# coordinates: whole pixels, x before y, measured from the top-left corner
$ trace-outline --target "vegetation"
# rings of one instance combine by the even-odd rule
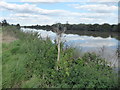
[[[28,33],[24,33],[19,30],[20,29],[15,26],[4,26],[3,28],[3,32],[6,32],[13,35],[18,39],[11,43],[3,43],[2,51],[2,55],[3,79],[2,84],[3,88],[114,88],[118,87],[118,81],[117,74],[113,71],[111,67],[108,66],[104,59],[101,58],[94,53],[87,53],[82,57],[80,57],[74,58],[75,53],[74,49],[70,48],[65,49],[65,50],[61,48],[60,61],[61,62],[57,63],[57,45],[52,43],[48,37],[46,40],[42,40],[42,38],[38,38],[37,33],[32,34]],[[58,70],[56,70],[56,66],[58,66]],[[63,47],[62,43],[60,47]]]
[[[1,22],[0,23],[0,27],[3,26],[3,27],[8,26],[16,26],[19,30],[20,28],[20,24],[15,25],[11,24],[11,25],[8,23],[6,19],[5,19]]]
[[[72,31],[76,31],[74,30],[81,31],[93,31],[106,32],[119,32],[119,29],[118,29],[120,26],[120,24],[116,25],[115,24],[111,25],[106,23],[101,25],[99,24],[62,24],[67,26],[67,30]],[[51,25],[42,25],[44,26],[39,25],[29,26],[23,26],[26,28],[32,28],[39,29],[48,30],[52,30],[52,28],[55,24]]]
[[[2,27],[0,25],[0,89],[2,89],[2,72],[1,74],[2,70],[2,41],[1,43],[2,39],[1,41],[2,37]]]

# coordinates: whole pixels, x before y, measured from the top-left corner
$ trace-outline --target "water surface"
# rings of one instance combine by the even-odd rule
[[[78,33],[78,34],[75,32],[71,34],[67,33],[68,34],[63,34],[62,37],[61,41],[64,42],[64,46],[71,47],[75,48],[78,52],[81,52],[77,54],[80,55],[81,55],[86,52],[94,52],[96,53],[107,60],[109,63],[110,61],[113,67],[113,65],[117,66],[118,64],[118,42],[120,42],[116,37],[114,39],[113,35],[117,36],[116,35],[118,34],[112,34],[114,33],[107,35],[109,34],[104,35],[106,32],[102,34],[99,32],[93,32],[95,33],[87,32],[89,33],[85,32],[86,33],[81,32],[81,33],[77,31]],[[40,28],[40,30],[25,28],[20,29],[24,32],[32,32],[30,33],[38,32],[39,37],[43,37],[41,38],[46,39],[46,37],[49,37],[54,44],[55,38],[56,40],[56,35],[55,33],[51,31],[41,30]],[[105,37],[100,36],[102,35]]]

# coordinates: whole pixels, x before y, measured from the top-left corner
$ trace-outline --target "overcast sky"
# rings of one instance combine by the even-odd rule
[[[0,3],[0,20],[1,22],[4,18],[5,19],[10,23],[16,24],[18,23],[22,25],[37,25],[35,24],[44,25],[49,24],[49,25],[53,24],[57,22],[66,23],[67,20],[70,24],[76,24],[81,23],[92,24],[96,23],[101,24],[106,23],[113,24],[117,24],[118,22],[118,1],[120,0],[1,0]]]

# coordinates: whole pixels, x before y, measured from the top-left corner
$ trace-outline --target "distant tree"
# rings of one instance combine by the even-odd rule
[[[4,19],[2,22],[2,26],[6,26],[10,24],[7,23],[7,20]]]
[[[119,22],[117,29],[118,32],[120,32],[120,24]]]
[[[0,26],[2,26],[2,23],[0,21]]]
[[[16,25],[19,30],[20,28],[20,24],[18,24]]]
[[[105,31],[111,31],[111,26],[109,24],[105,23],[102,25],[102,30]]]
[[[84,31],[98,31],[103,32],[101,31],[105,32],[103,31],[107,32],[106,31],[108,32],[113,31],[113,32],[117,32],[120,30],[118,29],[120,26],[120,24],[116,25],[111,25],[107,23],[101,24],[103,25],[97,24],[82,24],[84,23],[78,24],[70,24],[67,22],[68,23],[64,24],[59,23],[51,25],[45,25],[39,26],[41,25],[30,26],[26,26],[26,28],[33,28],[38,29],[49,30],[53,30],[53,28],[51,27],[56,26],[58,25],[57,24],[62,25],[64,26],[65,25],[66,26],[68,31],[70,30],[75,31],[73,30]]]
[[[101,25],[97,24],[94,24],[93,27],[94,27],[94,31],[99,31],[100,27],[99,26]]]
[[[20,24],[15,25],[18,26],[20,26]]]
[[[113,31],[118,31],[118,29],[117,25],[113,25],[111,26],[112,30]]]

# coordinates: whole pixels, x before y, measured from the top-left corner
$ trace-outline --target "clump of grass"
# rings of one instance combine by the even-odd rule
[[[31,34],[26,33],[26,34],[18,30],[17,32],[16,30],[16,37],[20,39],[11,43],[5,44],[3,44],[3,51],[2,55],[3,55],[2,61],[3,71],[3,80],[2,84],[3,88],[107,88],[118,87],[117,76],[116,78],[117,75],[113,72],[111,67],[107,66],[107,62],[103,59],[98,56],[94,53],[87,53],[82,56],[84,57],[74,58],[74,49],[70,48],[69,48],[65,50],[61,50],[61,56],[59,64],[55,62],[57,62],[57,45],[53,44],[52,43],[49,38],[46,40],[41,40],[43,39],[37,37],[37,34]],[[59,68],[57,71],[56,68],[56,64]]]

